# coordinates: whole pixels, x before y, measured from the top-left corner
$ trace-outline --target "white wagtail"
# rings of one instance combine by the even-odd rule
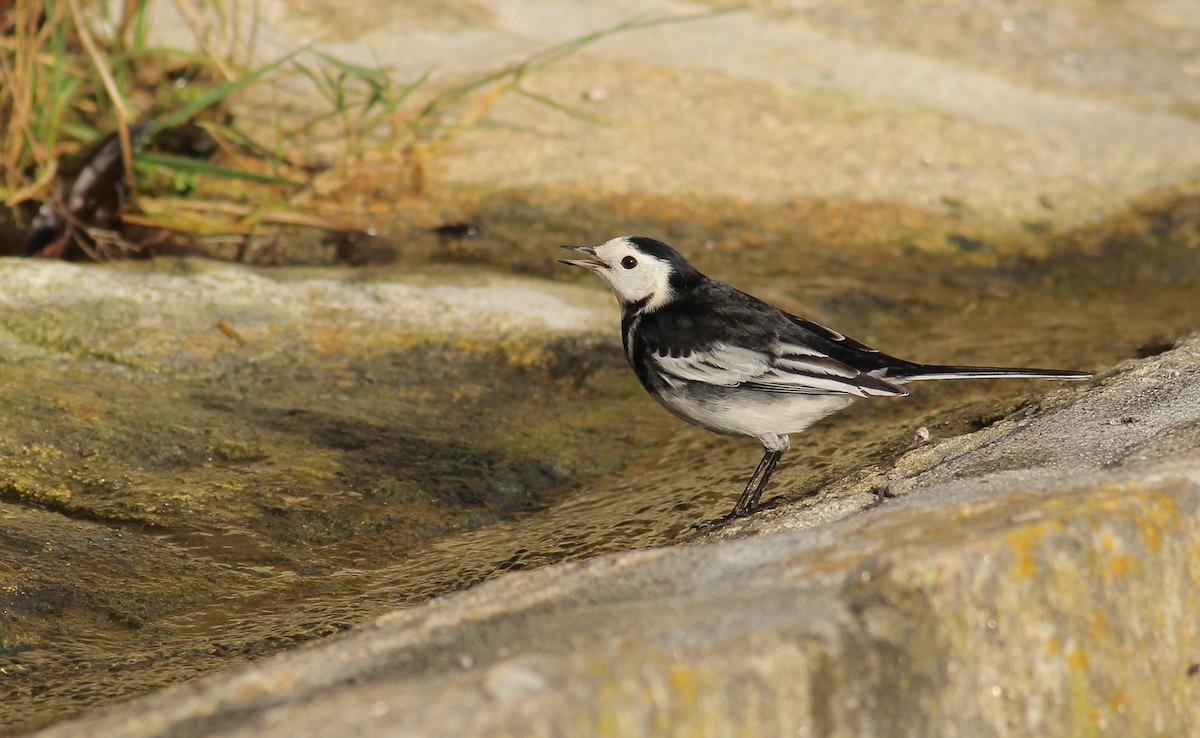
[[[790,448],[789,436],[860,398],[907,396],[903,384],[917,380],[1015,377],[1080,380],[1092,376],[1086,372],[1046,369],[933,365],[915,363],[887,355],[810,320],[800,318],[702,274],[669,245],[652,238],[626,235],[597,246],[563,246],[586,255],[589,259],[561,260],[564,264],[586,268],[600,275],[615,293],[622,310],[622,339],[628,362],[647,391],[670,412],[695,425],[720,434],[753,436],[763,444],[765,453],[731,513],[719,522],[751,514],[760,508],[760,498],[782,454]]]

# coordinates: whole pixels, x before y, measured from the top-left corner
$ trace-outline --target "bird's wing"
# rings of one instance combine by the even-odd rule
[[[908,394],[903,388],[849,366],[820,351],[805,345],[777,341],[764,351],[725,343],[714,343],[690,353],[677,355],[662,351],[651,354],[650,363],[666,382],[673,384],[689,381],[725,387],[744,387],[769,392],[809,394],[849,394],[857,396],[891,396]]]
[[[645,364],[669,384],[678,386],[690,381],[725,387],[744,387],[765,392],[809,394],[846,394],[858,397],[907,395],[906,389],[880,377],[881,370],[897,360],[819,324],[789,314],[724,284],[709,280],[680,300],[644,317],[636,326],[637,339],[645,351]]]

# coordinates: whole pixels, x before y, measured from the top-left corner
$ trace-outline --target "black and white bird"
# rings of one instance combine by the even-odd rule
[[[1086,372],[1048,369],[961,366],[921,364],[890,356],[819,324],[791,314],[721,282],[706,277],[670,246],[653,238],[625,235],[596,246],[564,246],[590,258],[561,260],[565,264],[589,269],[604,279],[614,292],[622,310],[622,339],[628,362],[647,391],[668,410],[685,421],[720,434],[750,436],[761,441],[765,453],[732,511],[722,521],[744,516],[759,510],[761,496],[782,454],[790,448],[790,436],[860,398],[906,396],[905,383],[920,380],[989,378],[1031,378],[1081,380],[1092,376]]]

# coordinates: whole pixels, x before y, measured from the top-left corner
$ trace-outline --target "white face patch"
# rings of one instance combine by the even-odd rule
[[[626,237],[617,237],[595,248],[596,257],[608,266],[594,270],[610,285],[622,305],[646,300],[646,310],[652,311],[669,301],[672,295],[670,284],[671,266],[666,262],[642,252]]]

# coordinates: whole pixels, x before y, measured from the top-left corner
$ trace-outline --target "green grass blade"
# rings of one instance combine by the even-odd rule
[[[140,47],[111,52],[109,57],[115,65],[138,59],[146,58],[157,61],[175,59],[193,63],[199,66],[212,67],[212,58],[203,53],[168,47]]]
[[[395,95],[386,99],[384,103],[375,113],[364,122],[363,127],[364,131],[372,131],[388,117],[414,93],[427,82],[433,71],[432,67],[424,72],[420,77],[401,88]]]
[[[291,67],[309,80],[315,90],[328,102],[332,105],[336,104],[336,92],[328,87],[324,78],[320,75],[313,68],[308,65],[295,60]]]
[[[551,65],[587,46],[610,36],[625,32],[650,28],[657,26],[688,22],[711,18],[742,10],[738,8],[728,8],[682,15],[656,17],[624,21],[608,28],[583,35],[566,41],[534,54],[521,65],[528,71],[535,71]]]
[[[390,77],[382,70],[346,62],[327,53],[317,50],[313,50],[313,55],[324,61],[331,66],[375,86],[384,86],[390,83]]]
[[[177,172],[223,179],[235,179],[270,184],[279,184],[295,186],[306,186],[305,182],[243,170],[194,159],[163,154],[142,152],[135,155],[134,160],[136,166],[160,167]]]
[[[270,151],[232,126],[213,120],[202,119],[196,121],[195,125],[211,134],[216,138],[225,140],[248,151],[253,152],[256,156],[267,157],[271,155]]]
[[[604,120],[558,102],[553,99],[518,86],[513,88],[515,92],[548,107],[580,120],[596,125],[608,127],[612,125]]]
[[[99,140],[102,136],[101,132],[95,128],[86,124],[77,122],[65,121],[59,125],[58,132],[66,135],[86,144],[90,144]]]
[[[574,38],[535,53],[525,60],[479,78],[463,86],[447,91],[428,103],[417,116],[421,120],[435,114],[443,108],[460,100],[479,89],[491,84],[507,80],[509,89],[516,89],[525,93],[519,86],[520,81],[531,72],[541,70],[602,39],[620,33],[663,25],[707,19],[740,10],[735,8],[681,15],[625,21],[610,27]],[[571,114],[580,117],[575,110]],[[556,104],[551,107],[562,107]]]
[[[190,119],[200,112],[216,104],[231,94],[245,87],[287,63],[308,49],[307,45],[236,79],[217,86],[200,95],[171,113],[151,123],[147,131],[147,137],[152,138],[156,133],[184,122]]]
[[[53,60],[42,95],[41,104],[37,105],[35,130],[42,131],[41,145],[45,151],[54,151],[55,149],[62,120],[78,90],[81,79],[67,74],[68,67],[66,29],[59,24],[49,36],[47,40]]]
[[[136,50],[140,50],[145,48],[147,36],[147,18],[150,5],[149,0],[138,0],[138,6],[134,16],[132,49]]]

